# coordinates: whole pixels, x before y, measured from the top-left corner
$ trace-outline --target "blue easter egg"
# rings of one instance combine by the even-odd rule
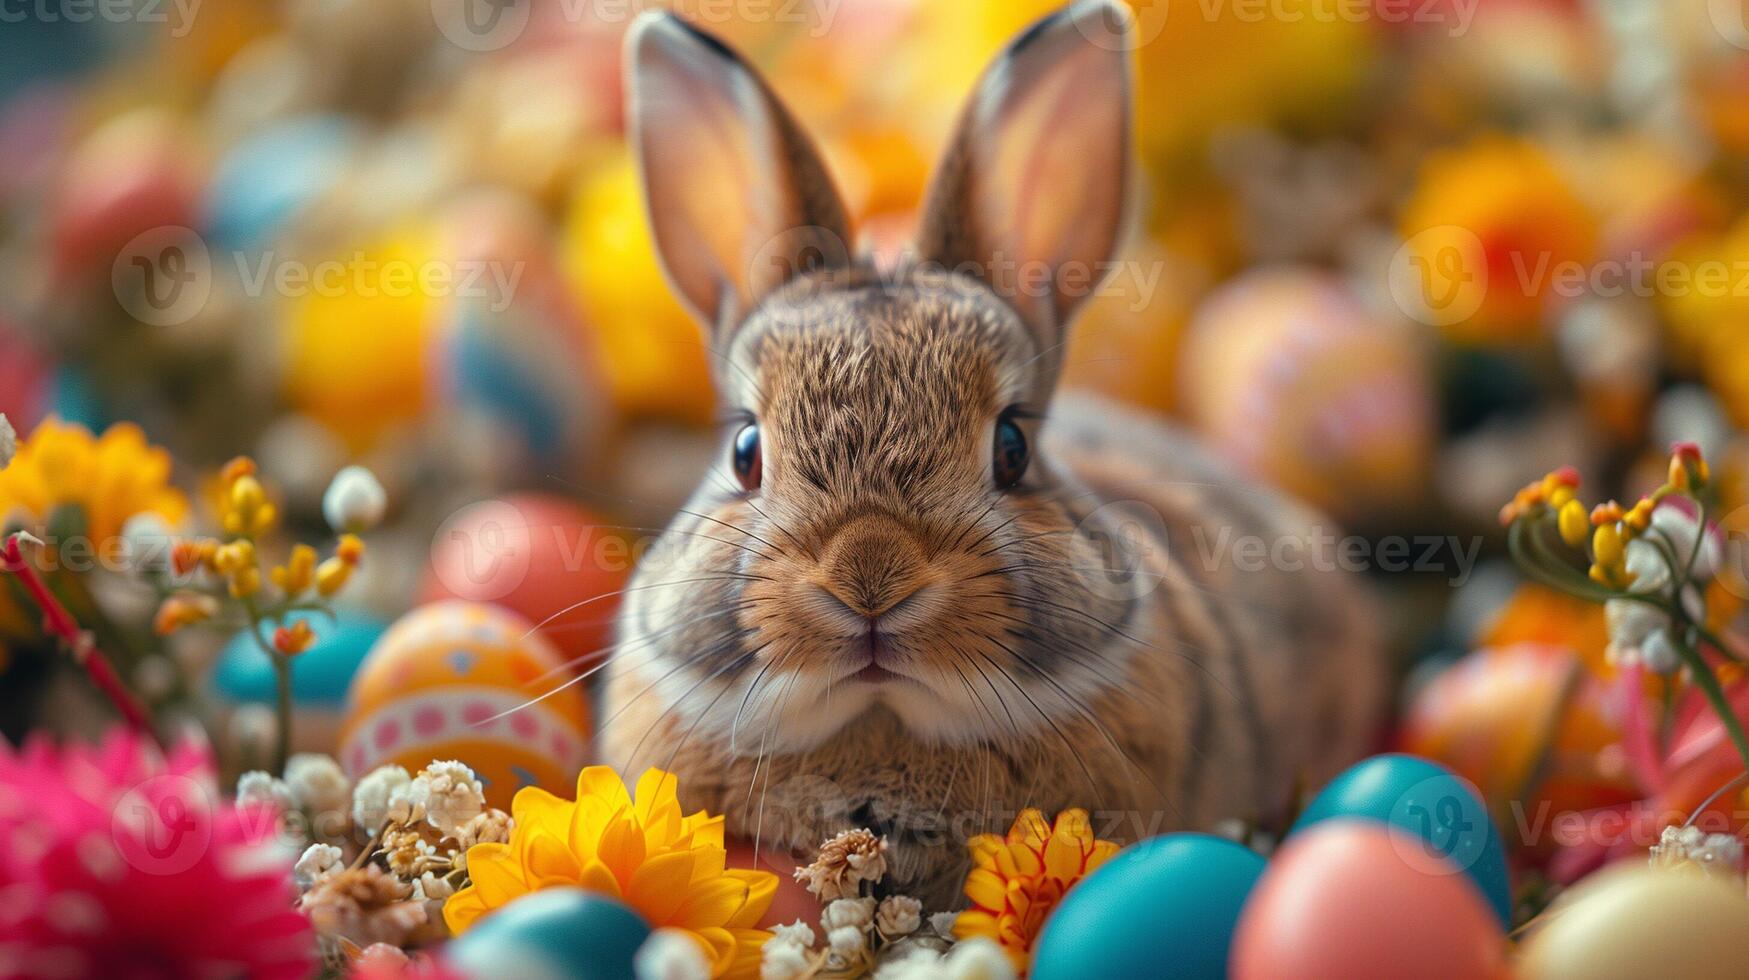
[[[1077,980],[1081,978],[1174,978],[1220,980],[1226,976],[1229,948],[1242,905],[1267,866],[1262,856],[1232,841],[1201,833],[1175,833],[1141,842],[1124,849],[1070,890],[1047,921],[1036,944],[1031,974],[1034,980]]]
[[[1331,819],[1348,818],[1375,820],[1409,832],[1426,845],[1427,854],[1444,858],[1471,878],[1505,927],[1510,924],[1512,906],[1503,846],[1498,832],[1484,804],[1469,783],[1445,767],[1419,757],[1401,754],[1386,754],[1363,760],[1336,777],[1314,798],[1290,830],[1289,835]]]
[[[479,977],[517,977],[529,980],[634,980],[633,956],[651,933],[647,924],[625,905],[599,894],[572,887],[551,887],[529,894],[484,917],[445,948],[445,962],[467,975]]]
[[[317,115],[287,120],[240,141],[218,162],[208,190],[207,205],[212,241],[224,249],[252,249],[266,247],[289,219],[332,186],[343,174],[356,144],[356,126],[341,117]]]
[[[353,611],[339,610],[335,621],[319,614],[293,614],[287,617],[290,622],[307,621],[317,637],[314,644],[291,661],[293,699],[297,704],[308,707],[338,707],[343,704],[352,678],[373,645],[388,625],[375,617]],[[274,703],[277,688],[274,668],[268,656],[247,633],[239,633],[226,644],[213,675],[213,688],[222,697],[236,703]]]

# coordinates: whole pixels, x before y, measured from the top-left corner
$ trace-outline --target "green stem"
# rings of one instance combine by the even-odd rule
[[[1716,677],[1702,656],[1683,640],[1673,636],[1672,641],[1678,653],[1690,667],[1695,681],[1702,690],[1727,731],[1745,764],[1745,768],[1749,770],[1749,738],[1731,707]]]

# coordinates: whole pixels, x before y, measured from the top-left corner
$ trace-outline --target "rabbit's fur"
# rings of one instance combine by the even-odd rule
[[[730,424],[721,457],[629,588],[603,698],[600,752],[624,772],[657,765],[679,773],[684,803],[727,814],[732,833],[772,848],[804,851],[840,829],[863,825],[891,836],[896,886],[946,908],[964,872],[966,836],[1005,829],[1021,807],[1090,809],[1101,836],[1122,840],[1219,821],[1277,817],[1296,786],[1324,779],[1365,750],[1381,708],[1385,669],[1359,584],[1335,571],[1244,571],[1204,553],[1239,534],[1273,541],[1310,534],[1321,518],[1272,492],[1237,481],[1166,426],[1097,400],[1053,396],[1075,294],[1062,270],[1106,261],[1120,232],[1129,167],[1128,18],[1118,3],[1089,0],[1043,20],[1000,55],[974,93],[926,203],[917,250],[894,270],[852,256],[846,215],[815,150],[760,78],[723,44],[669,15],[646,15],[627,39],[632,118],[658,245],[674,286],[704,322],[725,406],[759,425],[763,478],[749,491],[730,469]],[[1015,419],[1034,451],[1018,486],[998,488],[991,454],[999,419]],[[1027,288],[995,272],[1002,256],[1049,271],[1045,288]],[[870,660],[898,677],[866,677]]]

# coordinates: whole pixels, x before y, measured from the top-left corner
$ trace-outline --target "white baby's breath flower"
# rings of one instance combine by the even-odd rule
[[[424,809],[426,821],[446,835],[452,835],[484,810],[483,786],[470,768],[459,761],[435,761],[427,765],[412,781],[405,794],[408,800]]]
[[[297,801],[290,788],[283,780],[273,777],[267,771],[254,770],[242,774],[238,781],[236,795],[238,803],[270,803],[282,812],[292,812],[298,809]]]
[[[876,916],[876,925],[883,937],[890,939],[909,935],[917,930],[921,924],[921,902],[914,898],[902,895],[892,895],[881,901]]]
[[[766,942],[762,949],[760,980],[793,980],[807,972],[812,964],[808,949],[792,941],[775,939]]]
[[[123,524],[120,534],[120,553],[127,568],[142,572],[168,569],[173,536],[172,529],[163,517],[154,512],[146,511],[132,516]]]
[[[838,899],[826,906],[821,915],[821,925],[828,933],[841,927],[853,927],[859,929],[866,929],[873,923],[876,907],[876,900],[871,897]]]
[[[804,948],[811,948],[815,943],[816,937],[812,928],[802,920],[798,919],[788,925],[779,925],[772,928],[772,938],[770,942],[784,941],[794,943]]]
[[[4,413],[0,413],[0,469],[6,468],[17,453],[17,435],[12,425]]]
[[[936,975],[946,980],[1015,980],[1016,972],[1009,958],[995,942],[982,936],[958,943],[945,958],[943,964],[945,969]]]
[[[320,843],[310,845],[294,864],[293,873],[294,880],[303,889],[307,889],[323,878],[342,869],[343,852],[336,846]]]
[[[422,901],[442,901],[454,894],[455,889],[447,879],[430,871],[426,871],[412,882],[414,899]]]
[[[373,472],[364,466],[352,465],[339,470],[324,493],[322,506],[324,517],[335,531],[345,533],[361,533],[379,524],[387,508],[386,492]]]
[[[372,770],[359,780],[353,792],[351,813],[356,827],[364,833],[374,835],[380,828],[389,810],[404,799],[413,779],[405,769],[395,765],[385,765]]]
[[[873,974],[874,980],[939,980],[943,975],[943,956],[927,947],[915,947],[903,955],[882,963]]]
[[[653,931],[635,954],[633,966],[637,980],[710,980],[711,969],[697,943],[686,933],[678,929],[665,928]]]
[[[847,959],[853,958],[868,948],[868,936],[863,929],[852,926],[842,926],[831,930],[827,937],[828,944],[832,952]]]
[[[324,817],[332,818],[337,813],[343,821],[348,812],[351,795],[350,783],[336,760],[329,756],[317,753],[299,753],[291,756],[286,763],[285,781],[299,804],[319,822]]]
[[[1677,870],[1692,870],[1731,879],[1741,879],[1743,874],[1744,846],[1736,837],[1726,834],[1705,834],[1698,827],[1690,826],[1678,827],[1672,826],[1664,829],[1659,843],[1650,849],[1649,864],[1655,868]]]

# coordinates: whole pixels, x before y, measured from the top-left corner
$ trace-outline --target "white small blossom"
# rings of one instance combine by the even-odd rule
[[[293,869],[294,880],[302,889],[306,889],[327,876],[342,869],[343,852],[337,846],[320,843],[310,845],[297,860]]]
[[[917,930],[921,924],[921,902],[909,896],[893,895],[881,901],[876,916],[876,925],[883,937],[890,939],[909,935]]]
[[[387,495],[378,478],[367,467],[352,465],[339,470],[324,493],[322,506],[324,517],[335,531],[356,533],[368,530],[381,522],[387,506]]]
[[[458,761],[434,761],[425,767],[412,781],[407,790],[407,800],[424,808],[426,821],[446,835],[454,835],[459,829],[481,813],[484,808],[483,786],[470,767]]]
[[[393,806],[405,799],[411,784],[411,776],[404,768],[394,765],[385,765],[372,770],[359,780],[353,792],[352,815],[356,827],[365,833],[374,835],[380,828],[386,815]]]
[[[16,432],[4,413],[0,413],[0,469],[5,468],[15,456],[17,451],[17,437]]]
[[[792,941],[775,939],[766,942],[762,949],[761,980],[795,980],[812,966],[808,949]]]
[[[422,901],[441,901],[453,895],[455,890],[447,879],[430,871],[426,871],[412,882],[413,891],[412,899]]]
[[[348,811],[351,795],[351,786],[340,766],[332,757],[317,753],[299,753],[291,756],[286,763],[285,781],[299,804],[320,823],[322,817],[337,814],[344,816]]]
[[[1000,946],[990,939],[978,937],[957,944],[944,960],[945,972],[937,975],[949,980],[1015,980],[1016,972],[1011,962]]]
[[[711,969],[696,941],[681,930],[666,928],[653,931],[635,954],[633,965],[636,980],[710,980]]]
[[[844,926],[830,930],[827,938],[828,944],[832,952],[847,959],[853,958],[868,948],[868,936],[862,929],[852,926]]]
[[[773,936],[771,942],[783,941],[792,942],[804,948],[810,948],[815,944],[816,936],[812,928],[799,919],[787,925],[779,925],[772,928]]]
[[[292,812],[298,809],[296,799],[289,787],[283,780],[274,777],[262,770],[252,770],[243,774],[239,779],[236,794],[238,803],[270,803],[283,812]]]
[[[173,536],[172,529],[162,516],[149,510],[132,516],[123,524],[120,534],[120,553],[127,568],[141,572],[167,569],[169,565]]]
[[[873,922],[876,909],[876,900],[871,897],[835,900],[825,907],[820,920],[822,926],[828,933],[840,927],[868,928]]]
[[[1639,595],[1675,598],[1668,551],[1680,568],[1692,558],[1691,581],[1680,597],[1684,609],[1696,620],[1704,619],[1705,603],[1700,587],[1718,571],[1722,548],[1716,532],[1702,529],[1697,514],[1690,511],[1688,503],[1672,497],[1653,509],[1648,531],[1626,544],[1625,565],[1633,580],[1628,590]],[[1650,603],[1629,599],[1610,599],[1605,605],[1610,643],[1605,654],[1616,665],[1641,664],[1654,673],[1673,674],[1682,664],[1669,631],[1673,625],[1670,615]]]
[[[904,955],[882,963],[873,974],[874,980],[939,980],[943,975],[943,956],[927,947],[918,947],[908,951]]]
[[[1698,827],[1690,826],[1678,827],[1673,826],[1664,828],[1659,843],[1651,848],[1649,858],[1652,867],[1671,869],[1694,868],[1710,874],[1730,878],[1740,878],[1743,872],[1744,848],[1743,843],[1731,834],[1704,834]]]

